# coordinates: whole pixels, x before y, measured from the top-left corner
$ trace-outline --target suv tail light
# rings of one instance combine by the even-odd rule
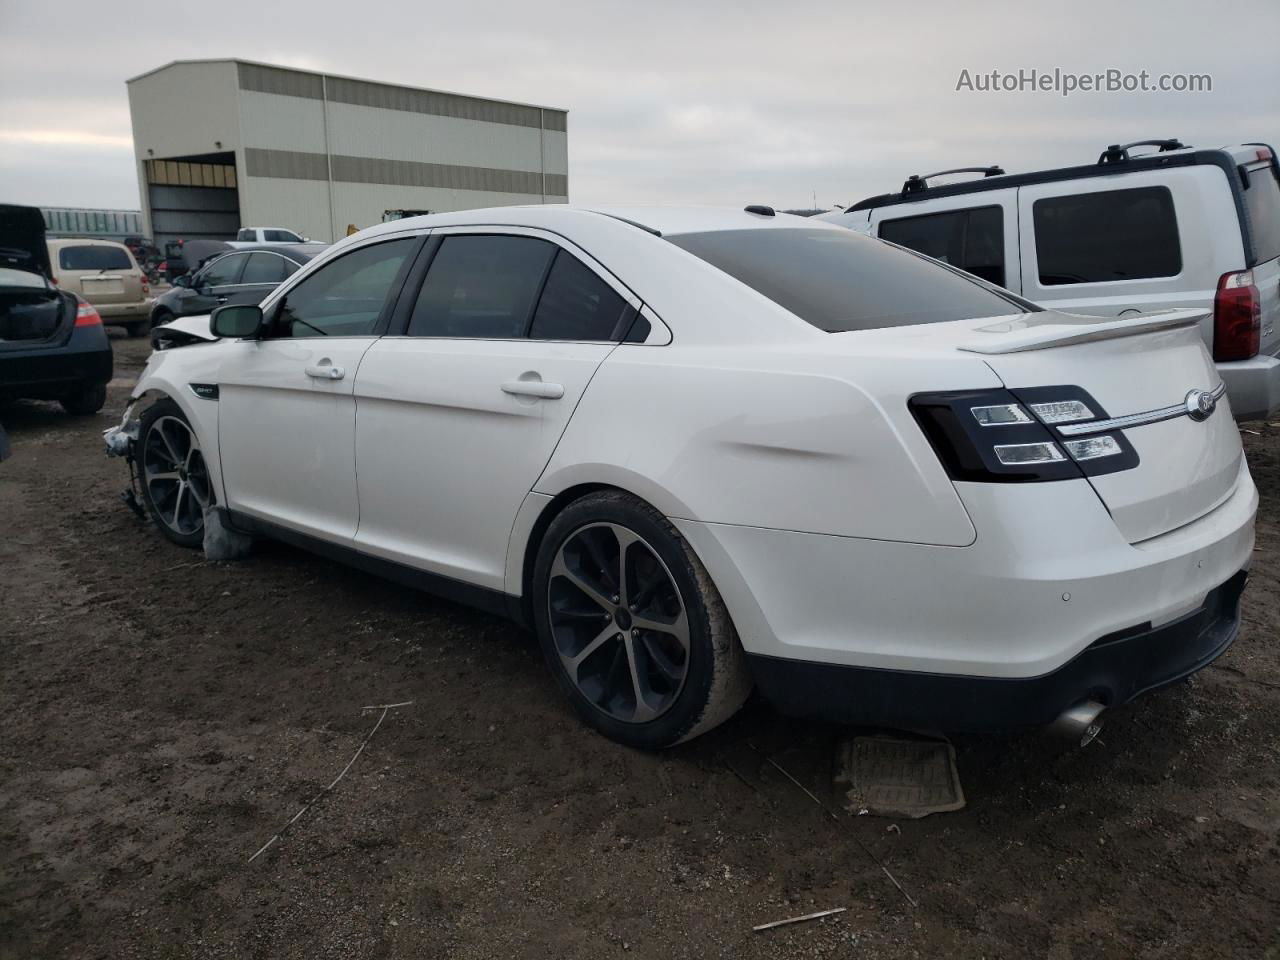
[[[1261,325],[1261,300],[1259,292],[1253,281],[1252,270],[1224,274],[1220,279],[1214,302],[1214,330],[1213,359],[1218,362],[1245,360],[1256,356],[1260,349]]]
[[[915,395],[908,405],[952,480],[983,482],[1036,482],[1075,479],[1126,470],[1138,465],[1137,453],[1119,431],[1104,432],[1084,439],[1067,439],[1059,433],[1056,425],[1106,419],[1108,415],[1087,392],[1075,385],[1007,390],[964,391]]]
[[[80,297],[75,323],[75,327],[102,326],[102,320],[100,315],[96,309],[88,302]]]

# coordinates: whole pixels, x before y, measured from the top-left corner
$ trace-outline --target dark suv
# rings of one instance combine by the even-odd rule
[[[156,298],[151,314],[152,325],[162,325],[178,317],[207,314],[217,307],[226,304],[258,304],[279,284],[324,249],[321,245],[309,244],[305,246],[276,245],[239,248],[220,255],[208,261],[193,274],[176,277],[173,288]]]

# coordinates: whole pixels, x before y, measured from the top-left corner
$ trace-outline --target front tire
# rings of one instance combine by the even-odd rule
[[[213,503],[212,486],[198,438],[181,408],[172,399],[163,399],[151,406],[142,417],[137,444],[137,458],[144,504],[155,525],[168,540],[185,547],[203,546],[205,510]]]
[[[107,395],[105,384],[80,384],[69,393],[61,398],[60,403],[66,413],[75,416],[86,416],[98,413],[105,404]]]
[[[145,319],[124,324],[127,335],[131,337],[136,337],[146,334],[151,329],[152,322],[149,317]]]
[[[650,505],[618,490],[590,494],[569,505],[552,521],[539,547],[533,578],[534,618],[544,658],[582,719],[612,740],[641,749],[662,749],[700,735],[730,718],[745,702],[752,685],[744,653],[724,603],[704,567],[676,529]]]

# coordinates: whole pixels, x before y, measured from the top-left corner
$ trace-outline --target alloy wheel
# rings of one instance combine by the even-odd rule
[[[158,519],[174,532],[184,536],[196,533],[203,527],[204,513],[211,501],[209,476],[197,438],[188,424],[176,416],[163,416],[156,419],[146,434],[142,459],[142,478]]]
[[[547,602],[551,633],[562,664],[571,681],[590,703],[613,718],[630,724],[654,721],[672,706],[684,685],[690,657],[690,629],[685,603],[673,575],[651,545],[632,530],[617,523],[601,522],[582,526],[567,537],[558,550],[548,579]]]

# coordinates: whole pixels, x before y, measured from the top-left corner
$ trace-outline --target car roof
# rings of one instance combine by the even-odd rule
[[[120,242],[99,238],[83,238],[68,237],[64,238],[51,238],[46,241],[51,248],[58,249],[68,246],[104,246],[128,249],[126,245]]]
[[[846,208],[846,213],[940,198],[980,193],[1007,188],[1104,176],[1119,176],[1140,171],[1200,165],[1213,165],[1223,169],[1230,182],[1236,175],[1237,156],[1245,152],[1256,153],[1260,143],[1208,149],[1186,147],[1154,153],[1137,155],[1112,162],[1097,161],[1089,164],[1010,174],[989,175],[977,180],[954,183],[907,192],[905,187],[900,191],[866,198]]]
[[[218,255],[217,259],[221,259],[222,255],[251,252],[263,252],[281,254],[301,263],[309,260],[321,253],[329,245],[299,244],[276,244],[255,244],[236,247],[225,250]]]
[[[844,229],[837,226],[787,214],[767,215],[749,212],[743,207],[728,207],[685,205],[593,205],[548,204],[485,208],[411,217],[375,225],[339,242],[344,245],[350,239],[447,226],[508,226],[539,227],[555,232],[572,230],[575,226],[598,225],[603,217],[658,236],[726,230],[793,228]]]

